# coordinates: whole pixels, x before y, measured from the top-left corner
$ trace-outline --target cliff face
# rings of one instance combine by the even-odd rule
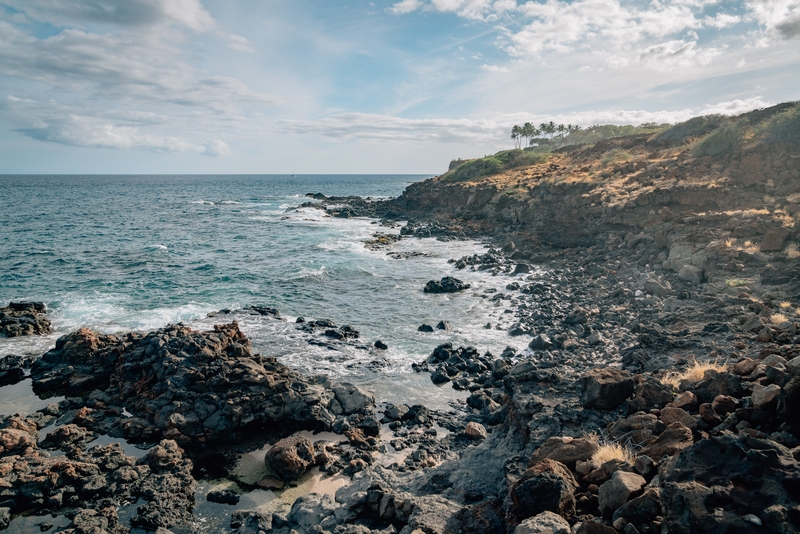
[[[499,175],[461,182],[449,179],[447,174],[411,185],[393,204],[393,210],[425,220],[435,219],[444,224],[457,225],[467,234],[502,234],[522,242],[560,247],[603,245],[629,234],[643,233],[666,249],[677,238],[708,242],[728,235],[760,241],[770,228],[779,227],[788,230],[787,238],[797,237],[793,217],[800,209],[800,147],[789,144],[757,145],[726,156],[692,158],[687,147],[660,148],[644,136],[606,140],[591,147],[567,147],[552,155],[546,163],[508,171]]]

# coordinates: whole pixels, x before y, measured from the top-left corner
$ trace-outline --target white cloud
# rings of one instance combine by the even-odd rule
[[[403,0],[395,4],[388,8],[388,11],[391,13],[400,15],[409,13],[417,10],[422,7],[423,3],[421,0]]]
[[[244,37],[235,34],[231,34],[227,36],[228,40],[228,47],[234,50],[243,52],[254,53],[255,51],[251,44],[249,40]]]
[[[214,21],[210,14],[205,10],[199,0],[20,0],[4,0],[3,3],[26,15],[33,20],[50,23],[59,26],[72,25],[76,23],[103,23],[124,26],[145,26],[162,23],[174,23],[199,31],[205,31],[214,27]]]
[[[501,73],[509,72],[508,68],[502,66],[496,65],[483,64],[482,69],[489,72],[503,72]]]
[[[211,157],[227,157],[230,153],[230,149],[228,145],[224,142],[218,139],[216,139],[205,142],[202,154],[207,155]]]
[[[476,119],[410,119],[387,115],[359,113],[346,113],[310,121],[290,120],[282,121],[279,125],[284,132],[295,134],[313,134],[335,139],[355,139],[382,142],[394,142],[403,141],[427,143],[432,141],[490,146],[506,140],[508,130],[515,124],[530,122],[537,124],[551,121],[589,126],[596,124],[641,124],[646,122],[669,123],[684,121],[696,116],[717,113],[733,115],[772,105],[757,96],[748,99],[722,102],[697,108],[653,111],[637,110],[610,110],[586,111],[549,115],[540,115],[527,113],[503,114],[488,118]]]

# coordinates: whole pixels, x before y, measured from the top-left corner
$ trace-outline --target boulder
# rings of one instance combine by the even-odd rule
[[[370,392],[366,392],[357,386],[346,382],[339,385],[334,385],[332,388],[336,399],[341,406],[345,414],[361,413],[375,404],[375,399],[374,394]]]
[[[658,280],[653,278],[650,278],[644,282],[643,286],[644,292],[661,297],[668,297],[672,292],[672,288],[668,281],[662,279]]]
[[[6,307],[0,307],[0,337],[15,337],[46,334],[51,332],[51,322],[45,317],[46,309],[46,305],[41,302],[12,302]]]
[[[651,438],[642,449],[641,453],[650,457],[656,460],[660,459],[664,456],[671,456],[684,449],[690,447],[693,443],[692,431],[680,422],[677,421],[669,424],[663,432],[659,436]]]
[[[578,485],[569,469],[562,463],[549,459],[545,459],[527,470],[518,481],[514,483],[510,491],[513,504],[514,513],[518,522],[546,511],[551,511],[565,518],[573,517],[575,510],[575,502],[574,493]]]
[[[298,526],[306,532],[310,531],[312,527],[319,525],[327,518],[333,516],[335,508],[335,503],[332,495],[320,495],[315,493],[311,493],[299,497],[293,504],[287,518],[290,523]]]
[[[424,288],[424,293],[453,293],[465,290],[471,287],[471,284],[466,284],[462,281],[453,277],[444,277],[439,281],[432,280],[427,283]]]
[[[610,410],[615,408],[627,399],[634,391],[634,379],[628,371],[610,368],[604,368],[590,371],[581,378],[581,393],[580,402],[583,407],[602,410]]]
[[[775,506],[788,510],[796,506],[795,493],[800,477],[800,466],[787,448],[769,440],[752,438],[748,436],[720,435],[705,439],[681,451],[661,466],[659,477],[660,481],[662,510],[671,534],[691,534],[699,532],[706,534],[780,532],[794,532],[796,528],[791,521],[791,514],[774,514],[765,512]],[[747,517],[755,515],[764,525],[759,525]]]
[[[703,281],[703,269],[699,267],[689,264],[687,264],[682,266],[678,272],[678,278],[688,283],[698,284]]]
[[[487,432],[484,426],[479,423],[475,422],[468,422],[465,429],[465,433],[470,439],[477,440],[481,440],[487,438]]]
[[[153,441],[167,436],[183,445],[209,446],[215,443],[236,441],[260,431],[267,440],[276,425],[319,430],[332,428],[337,415],[361,414],[365,418],[354,426],[372,425],[368,419],[374,406],[373,397],[352,385],[334,384],[326,377],[306,376],[281,364],[274,358],[252,353],[249,341],[234,322],[226,325],[216,325],[212,331],[200,332],[181,325],[171,325],[153,332],[106,335],[84,329],[59,338],[55,347],[34,363],[31,370],[34,391],[39,394],[64,394],[83,396],[97,389],[105,393],[103,402],[109,410],[98,411],[95,416],[103,419],[102,423],[132,441]],[[123,409],[127,411],[135,417],[123,416]]]
[[[663,422],[668,425],[674,422],[679,422],[688,428],[694,430],[697,428],[698,424],[695,418],[683,409],[672,406],[668,406],[661,409],[660,417]]]
[[[551,437],[538,449],[534,452],[529,461],[528,465],[532,466],[546,459],[550,459],[562,463],[567,466],[570,470],[574,470],[577,462],[589,460],[599,448],[598,442],[589,438]]]
[[[427,324],[423,324],[417,327],[418,332],[430,333],[434,332],[434,328],[431,325]]]
[[[303,436],[293,436],[279,441],[269,449],[266,455],[265,460],[266,465],[270,468],[281,478],[288,481],[295,480],[301,477],[305,472],[309,466],[313,464],[315,456],[314,446],[310,440]]]
[[[513,534],[570,534],[570,525],[564,518],[550,511],[545,511],[535,516],[526,519],[516,527]]]
[[[781,387],[776,384],[772,384],[765,386],[758,384],[753,385],[752,399],[753,407],[760,410],[773,410],[776,408],[781,392]]]
[[[783,249],[786,240],[791,233],[788,229],[781,227],[772,227],[767,230],[762,239],[760,245],[760,252],[766,252],[779,251]]]
[[[536,334],[530,342],[528,346],[533,350],[548,350],[553,347],[553,343],[549,337],[545,334]]]
[[[646,480],[641,476],[635,473],[627,472],[619,470],[613,473],[610,480],[601,485],[598,492],[598,498],[600,509],[604,516],[609,517],[632,497],[637,495],[646,484]]]

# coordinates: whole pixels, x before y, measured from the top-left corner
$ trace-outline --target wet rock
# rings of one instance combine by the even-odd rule
[[[564,518],[550,511],[545,511],[533,517],[526,519],[515,528],[514,534],[570,534],[570,525]]]
[[[248,511],[236,510],[231,515],[230,527],[234,530],[234,534],[260,534],[267,533],[272,531],[272,513],[261,513],[254,511]]]
[[[353,384],[349,383],[343,383],[339,385],[334,385],[332,389],[336,399],[340,404],[345,414],[350,414],[361,413],[374,405],[375,401],[374,394],[365,391]]]
[[[240,495],[234,491],[230,490],[216,490],[208,493],[206,496],[207,501],[216,503],[234,505],[238,503],[240,499]]]
[[[599,449],[599,445],[596,441],[589,438],[551,437],[538,449],[534,452],[529,461],[529,466],[532,466],[545,459],[549,459],[562,463],[572,470],[574,470],[577,462],[589,460]]]
[[[602,410],[614,409],[627,399],[634,392],[634,381],[632,375],[626,371],[609,368],[591,370],[581,378],[581,393],[580,402],[583,407]]]
[[[434,332],[434,328],[430,325],[426,324],[422,324],[416,329],[421,332],[430,333]]]
[[[633,496],[640,492],[647,482],[643,477],[635,473],[620,471],[615,471],[611,477],[611,479],[600,486],[598,494],[598,499],[601,512],[606,516],[610,516]]]
[[[0,359],[0,386],[11,385],[21,381],[25,375],[25,369],[29,368],[34,358],[14,355],[8,355]]]
[[[374,344],[374,347],[380,350],[386,350],[390,347],[386,344],[380,340],[376,340]]]
[[[451,328],[451,324],[447,321],[439,321],[436,326],[437,331],[438,330],[449,331],[453,328]]]
[[[173,325],[145,334],[134,333],[109,336],[83,329],[58,339],[55,347],[36,362],[31,369],[34,390],[38,392],[85,394],[95,389],[105,391],[105,404],[115,408],[115,412],[98,412],[104,423],[132,440],[155,440],[165,437],[173,438],[185,445],[200,445],[240,440],[246,426],[251,438],[255,430],[270,434],[270,426],[285,425],[316,430],[330,428],[335,420],[334,410],[349,415],[361,409],[365,414],[375,405],[370,396],[355,392],[351,386],[339,385],[338,395],[332,391],[334,385],[325,377],[307,377],[282,365],[274,358],[252,354],[249,341],[234,322],[228,325],[216,325],[213,331],[199,332],[186,327]],[[135,417],[127,418],[121,415],[123,407]]]
[[[12,302],[6,307],[0,307],[0,336],[11,337],[15,337],[33,335],[40,335],[50,333],[51,329],[51,322],[45,317],[46,309],[45,303],[40,302]]]
[[[300,527],[304,531],[309,532],[313,526],[322,525],[325,520],[332,517],[335,509],[335,505],[333,497],[329,495],[320,495],[312,493],[301,496],[295,501],[287,518],[289,522]]]
[[[533,350],[548,350],[552,348],[554,344],[548,336],[544,334],[537,334],[530,342],[528,346]]]
[[[315,457],[314,447],[312,443],[308,438],[301,436],[294,436],[281,440],[273,445],[267,453],[265,459],[265,463],[271,469],[281,478],[288,481],[295,480],[301,477],[309,466],[313,464]]]
[[[510,492],[514,507],[514,512],[518,522],[546,511],[551,511],[565,518],[573,517],[575,510],[575,502],[574,493],[578,485],[569,469],[563,464],[550,459],[546,459],[525,471],[521,478],[512,487]]]
[[[424,287],[424,293],[453,293],[465,290],[471,287],[471,284],[466,284],[460,280],[452,277],[447,276],[442,278],[441,281],[430,280]]]

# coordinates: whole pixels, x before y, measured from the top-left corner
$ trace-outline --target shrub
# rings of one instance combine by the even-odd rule
[[[741,138],[741,133],[736,123],[726,122],[712,132],[708,134],[697,142],[692,149],[692,156],[697,157],[711,156],[716,157],[732,153],[738,145]]]
[[[693,119],[674,125],[657,136],[653,141],[657,144],[665,144],[671,141],[682,141],[686,139],[700,137],[705,135],[711,132],[721,125],[727,118],[723,115],[716,114],[692,118]]]
[[[776,115],[766,122],[762,134],[764,141],[768,143],[800,143],[800,105],[796,105],[792,108]]]
[[[705,362],[703,363],[693,360],[692,364],[685,370],[681,372],[671,372],[664,376],[661,380],[663,384],[671,386],[678,389],[684,381],[695,383],[701,381],[704,377],[706,371],[711,370],[718,372],[722,372],[726,371],[727,367],[716,362]]]
[[[445,176],[452,181],[466,181],[485,176],[499,174],[506,170],[518,167],[540,163],[547,161],[547,154],[526,150],[515,149],[515,150],[502,151],[487,157],[471,160],[466,160],[454,166],[451,162],[451,171]]]

